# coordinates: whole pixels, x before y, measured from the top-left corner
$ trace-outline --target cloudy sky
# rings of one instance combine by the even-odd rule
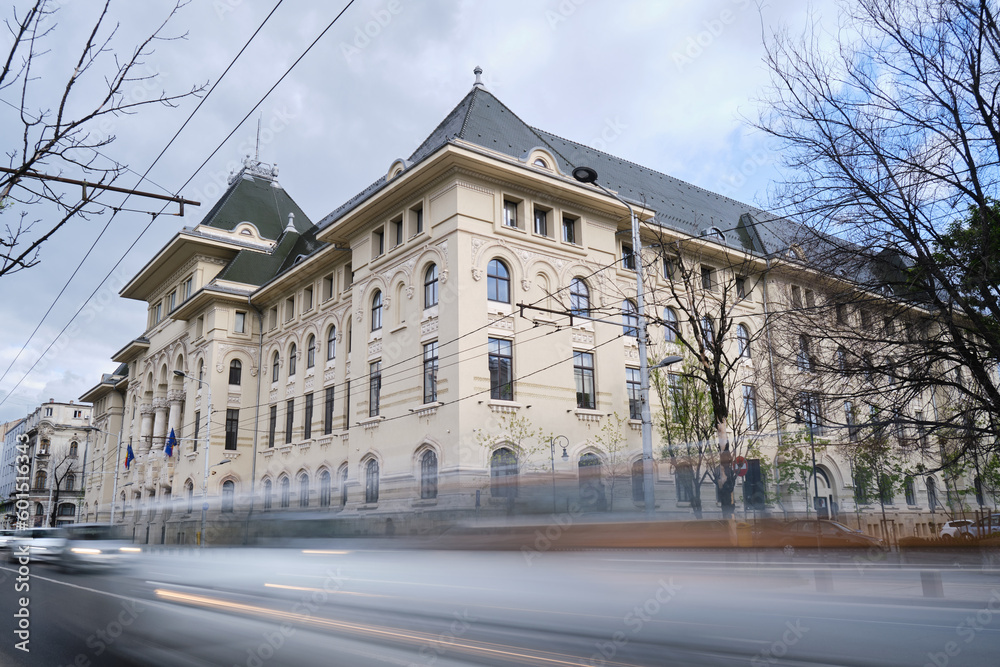
[[[408,156],[473,86],[473,67],[482,66],[487,87],[527,123],[743,201],[765,205],[768,185],[778,177],[775,151],[743,119],[754,118],[770,78],[762,64],[762,35],[784,24],[797,32],[810,19],[835,28],[837,14],[828,0],[502,0],[357,0],[210,160],[212,153],[341,10],[347,1],[285,0],[142,184],[138,180],[195,108],[196,100],[111,119],[97,130],[116,139],[102,152],[135,171],[117,184],[153,192],[179,193],[204,205],[186,209],[185,217],[159,216],[144,234],[150,215],[126,211],[116,216],[72,281],[70,277],[109,220],[107,214],[73,222],[44,247],[39,266],[0,279],[0,374],[21,354],[0,382],[0,421],[22,416],[44,399],[74,400],[115,367],[109,356],[145,331],[146,304],[120,298],[117,291],[183,226],[195,226],[221,192],[229,172],[255,144],[258,118],[261,125],[260,160],[279,165],[279,182],[315,222],[384,173],[395,158]],[[139,72],[155,79],[131,82],[124,88],[130,101],[216,81],[278,0],[194,0],[173,18],[165,34],[186,36],[185,40],[159,41]],[[47,53],[38,59],[30,90],[33,110],[52,108],[101,5],[93,0],[55,1]],[[167,16],[173,3],[165,0],[112,1],[109,21],[121,23],[109,46],[126,55]],[[13,87],[0,89],[0,137],[5,153],[19,146],[18,93]],[[99,93],[106,60],[99,60],[77,100]],[[157,212],[157,202],[132,198],[127,207]],[[40,207],[28,213],[42,229],[51,212]],[[2,225],[16,221],[18,208],[4,210]],[[99,201],[120,206],[122,196],[108,194]],[[0,40],[5,60],[11,44]],[[82,178],[65,167],[62,175]]]

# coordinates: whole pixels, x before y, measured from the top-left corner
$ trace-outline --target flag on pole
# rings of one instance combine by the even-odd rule
[[[177,440],[175,435],[175,431],[172,427],[165,447],[165,453],[166,457],[171,457],[173,449],[177,444]]]
[[[130,442],[127,449],[127,453],[125,463],[125,469],[128,470],[131,463],[134,459],[134,455],[131,444]]]

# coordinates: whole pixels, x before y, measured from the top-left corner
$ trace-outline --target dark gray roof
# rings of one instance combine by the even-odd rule
[[[704,235],[714,228],[723,232],[726,244],[762,253],[774,252],[789,247],[788,234],[794,226],[754,207],[587,146],[528,125],[485,88],[476,85],[413,152],[409,159],[412,167],[449,142],[462,140],[521,160],[535,148],[543,148],[555,156],[560,172],[569,173],[577,166],[588,166],[598,171],[600,183],[635,205],[638,211],[644,206],[657,211],[655,221],[663,226],[694,236]],[[325,217],[318,226],[326,226],[379,191],[387,182],[384,176]],[[758,230],[756,237],[740,229],[742,217],[743,225]]]
[[[262,237],[271,240],[277,239],[287,226],[289,213],[294,213],[294,226],[298,231],[303,232],[312,227],[311,221],[285,191],[276,182],[263,177],[244,174],[237,177],[199,224],[229,231],[233,230],[241,221],[253,223]]]

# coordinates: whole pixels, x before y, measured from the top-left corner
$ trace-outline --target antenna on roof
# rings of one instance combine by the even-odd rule
[[[259,162],[259,148],[260,142],[261,120],[260,116],[258,119],[258,123],[256,139],[255,156],[255,162]]]
[[[477,65],[474,70],[474,74],[476,75],[476,79],[474,85],[478,87],[484,87],[481,77],[483,71],[481,67]]]

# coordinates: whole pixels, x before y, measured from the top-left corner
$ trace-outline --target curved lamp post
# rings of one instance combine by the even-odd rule
[[[556,487],[554,465],[556,442],[561,442],[562,450],[561,460],[565,462],[569,460],[569,456],[566,449],[569,445],[569,438],[563,434],[558,436],[550,437],[550,451],[551,473],[552,492],[553,512],[556,513]]]

